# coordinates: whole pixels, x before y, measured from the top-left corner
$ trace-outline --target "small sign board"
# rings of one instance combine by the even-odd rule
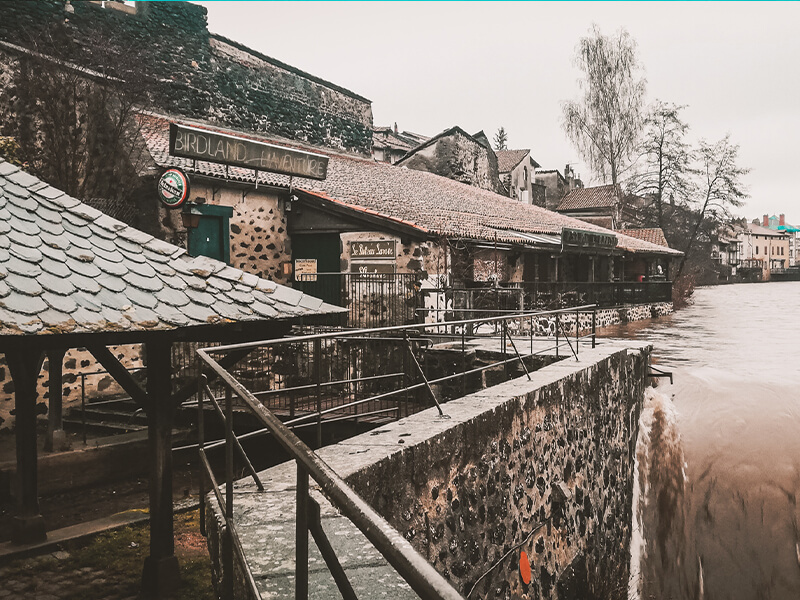
[[[189,195],[190,191],[190,183],[187,175],[181,169],[171,168],[164,172],[158,182],[158,195],[161,202],[169,208],[175,208],[180,206],[185,202]]]
[[[363,275],[386,274],[394,274],[395,270],[395,265],[392,263],[379,263],[372,262],[368,263],[351,263],[351,272]]]
[[[568,228],[562,228],[562,244],[565,246],[581,248],[589,248],[611,250],[615,248],[617,244],[617,237],[612,234],[607,234],[599,232]]]
[[[351,258],[362,259],[375,259],[379,258],[384,259],[389,258],[394,260],[396,240],[380,240],[376,241],[350,241]]]
[[[288,148],[254,140],[183,125],[170,123],[169,154],[175,156],[270,172],[321,180],[325,179],[327,174],[328,156]]]
[[[317,259],[295,259],[295,260],[294,270],[295,274],[295,279],[298,281],[317,281]]]

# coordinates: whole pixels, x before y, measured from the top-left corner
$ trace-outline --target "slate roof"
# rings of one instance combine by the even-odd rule
[[[788,236],[789,232],[770,229],[757,224],[751,223],[747,224],[748,229],[752,234],[766,236],[781,237]]]
[[[530,154],[530,149],[520,149],[518,150],[495,150],[498,161],[498,169],[499,173],[510,173],[524,158]],[[534,167],[540,166],[534,160]]]
[[[90,333],[102,331],[148,331],[245,321],[263,321],[342,311],[317,299],[205,257],[190,258],[184,250],[126,225],[50,186],[0,158],[0,335]]]
[[[670,247],[661,228],[641,228],[639,229],[633,229],[617,230],[618,233],[646,241],[648,242],[666,247]]]
[[[431,234],[482,240],[526,244],[530,241],[514,232],[560,235],[563,226],[609,233],[606,229],[532,205],[523,204],[507,197],[434,174],[314,148],[315,152],[329,156],[327,179],[322,181],[293,177],[292,186],[356,209],[402,222]],[[189,173],[195,172],[203,175],[224,178],[227,172],[224,165],[180,158],[169,155],[168,132],[169,120],[165,117],[145,114],[142,130],[149,152],[159,167],[181,167]],[[631,252],[681,253],[632,238],[618,235],[618,247]],[[258,183],[289,188],[289,176],[260,172],[258,176]],[[254,170],[229,167],[228,178],[236,181],[255,182]],[[181,118],[180,122],[215,131],[231,132]],[[274,141],[268,138],[235,132],[235,135],[257,140]],[[281,142],[284,146],[301,148],[298,144]]]
[[[592,187],[575,189],[569,192],[562,200],[556,210],[561,211],[614,207],[618,201],[618,195],[615,190],[613,185],[605,185]]]

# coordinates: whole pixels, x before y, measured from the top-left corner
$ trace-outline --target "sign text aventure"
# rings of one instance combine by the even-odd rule
[[[328,157],[321,155],[292,149],[252,140],[171,123],[169,153],[175,156],[220,163],[228,165],[320,180],[326,179]]]

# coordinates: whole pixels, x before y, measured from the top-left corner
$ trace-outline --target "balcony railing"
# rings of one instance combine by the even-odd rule
[[[602,308],[630,304],[670,302],[672,298],[672,283],[663,279],[639,282],[520,282],[495,284],[484,282],[466,282],[458,286],[432,286],[417,273],[392,274],[321,273],[312,275],[300,275],[294,285],[297,289],[331,303],[348,309],[346,325],[350,327],[379,327],[472,317],[465,310],[523,311],[540,310],[555,310],[591,304]],[[454,315],[447,315],[448,309],[454,309]],[[475,316],[486,316],[476,312]]]

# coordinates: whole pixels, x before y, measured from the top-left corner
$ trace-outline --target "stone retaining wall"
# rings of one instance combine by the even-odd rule
[[[522,377],[444,404],[449,419],[438,419],[434,410],[425,411],[322,450],[318,454],[466,596],[478,581],[471,598],[627,598],[634,453],[650,355],[650,346],[630,348],[605,340],[596,348],[581,352],[579,361],[564,360],[532,373],[532,380]],[[295,465],[287,463],[261,473],[267,487],[263,497],[245,480],[236,485],[237,529],[245,545],[265,554],[251,557],[255,566],[265,559],[291,566],[292,556],[273,557],[275,550],[264,544],[262,520],[274,523],[292,517],[286,513],[272,514],[266,509],[273,494],[289,494]],[[210,547],[218,575],[219,514],[208,517]],[[531,559],[532,582],[525,585],[518,570],[521,550]],[[257,578],[271,581],[269,572],[256,573]]]

